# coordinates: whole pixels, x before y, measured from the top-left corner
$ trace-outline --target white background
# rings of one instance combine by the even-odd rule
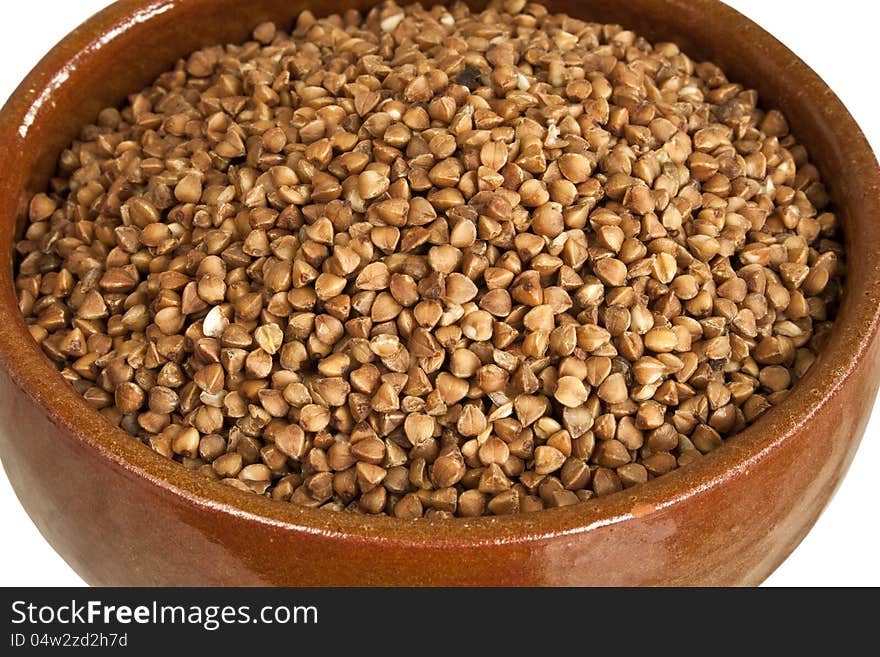
[[[880,13],[872,4],[863,0],[836,0],[833,12],[828,11],[828,2],[814,0],[728,0],[730,4],[783,41],[827,81],[851,111],[877,152],[880,143],[880,116],[877,111],[880,94],[873,71],[876,54],[876,23]],[[876,520],[879,497],[875,469],[880,460],[880,412],[877,405],[849,475],[812,531],[787,561],[767,580],[766,585],[785,586],[823,585],[880,586],[880,529]],[[0,102],[4,101],[47,50],[88,16],[110,3],[104,0],[31,0],[24,2],[4,2],[0,33]],[[0,470],[0,513],[4,534],[0,547],[0,586],[75,586],[84,583],[43,539],[20,506],[6,478]]]

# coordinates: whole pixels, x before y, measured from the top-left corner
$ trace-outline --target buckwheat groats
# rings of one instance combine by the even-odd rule
[[[222,483],[296,505],[404,518],[507,514],[563,506],[635,486],[703,457],[785,398],[817,358],[834,319],[844,270],[838,223],[819,175],[779,111],[760,109],[756,92],[728,80],[715,64],[693,62],[672,43],[653,44],[619,26],[584,22],[520,0],[504,0],[477,14],[462,4],[429,8],[384,3],[365,15],[297,16],[290,32],[271,24],[258,25],[247,44],[210,47],[194,53],[118,109],[108,108],[63,152],[48,190],[33,197],[16,265],[20,307],[35,340],[89,405],[160,454]]]

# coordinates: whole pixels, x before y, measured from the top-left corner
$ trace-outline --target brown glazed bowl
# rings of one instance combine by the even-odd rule
[[[571,507],[509,517],[408,521],[300,509],[210,482],[161,457],[104,420],[68,386],[29,335],[17,307],[12,270],[13,244],[24,223],[29,195],[45,188],[61,149],[102,108],[145,86],[188,51],[213,43],[243,41],[257,23],[270,19],[287,25],[300,10],[310,7],[319,14],[372,5],[371,0],[122,0],[89,20],[55,47],[18,88],[0,114],[0,314],[0,456],[18,497],[44,536],[88,583],[103,585],[756,585],[769,575],[803,539],[840,482],[856,450],[874,401],[880,370],[880,220],[880,172],[873,153],[853,119],[825,83],[798,58],[759,27],[716,0],[550,0],[550,9],[593,20],[623,23],[651,39],[677,41],[691,56],[715,60],[736,80],[758,89],[764,104],[782,109],[824,176],[845,227],[848,269],[845,299],[825,353],[786,401],[705,459],[635,489]]]

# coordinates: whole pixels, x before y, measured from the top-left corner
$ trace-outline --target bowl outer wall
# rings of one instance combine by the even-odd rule
[[[160,457],[102,419],[64,382],[28,334],[17,308],[11,264],[15,234],[23,225],[29,194],[44,188],[62,148],[103,107],[144,86],[186,52],[211,43],[243,41],[256,23],[269,18],[286,24],[310,3],[285,0],[124,0],[103,11],[65,38],[28,76],[0,113],[0,250],[0,456],[19,498],[44,536],[88,583],[103,585],[283,584],[288,585],[605,585],[757,584],[764,579],[804,537],[839,483],[854,454],[873,404],[880,372],[878,345],[880,171],[867,141],[835,95],[803,62],[756,25],[715,0],[607,0],[588,3],[548,2],[551,9],[594,20],[619,22],[654,40],[675,40],[687,53],[716,61],[735,79],[758,89],[765,104],[781,108],[822,172],[844,222],[848,252],[848,282],[841,315],[823,356],[787,401],[707,458],[633,490],[573,507],[511,517],[411,522],[298,509],[209,482]],[[327,0],[316,14],[375,3]]]

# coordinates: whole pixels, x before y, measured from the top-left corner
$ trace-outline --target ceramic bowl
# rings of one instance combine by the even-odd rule
[[[734,80],[758,89],[764,105],[781,108],[821,171],[844,224],[848,269],[845,299],[825,352],[790,397],[737,437],[697,463],[631,490],[571,507],[510,517],[408,521],[300,509],[210,482],[161,457],[106,422],[69,387],[31,339],[16,305],[12,268],[13,244],[23,225],[29,195],[44,188],[61,150],[102,108],[145,86],[183,54],[208,44],[243,41],[257,23],[269,19],[288,25],[302,8],[321,14],[373,4],[368,0],[248,0],[123,0],[97,15],[69,35],[42,60],[11,97],[0,116],[0,311],[0,456],[20,500],[47,540],[88,583],[105,585],[751,585],[759,583],[780,564],[806,534],[840,482],[856,450],[875,398],[880,370],[877,335],[880,288],[880,175],[873,153],[851,116],[823,81],[796,56],[752,22],[716,0],[645,0],[549,1],[550,8],[587,19],[622,23],[653,40],[673,40],[694,57],[715,60]]]

